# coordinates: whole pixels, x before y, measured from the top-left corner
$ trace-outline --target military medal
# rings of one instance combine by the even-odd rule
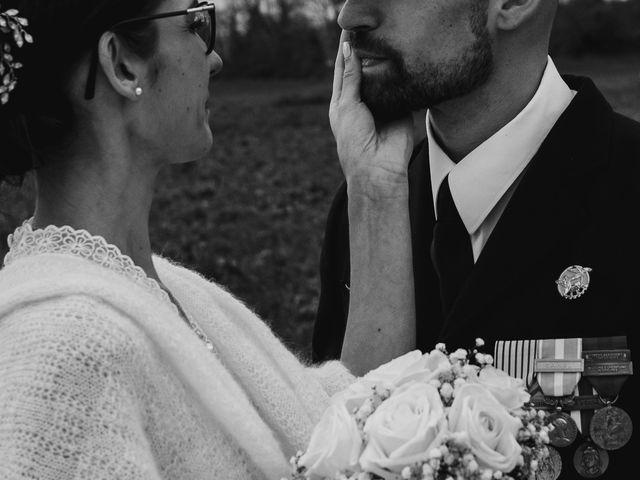
[[[554,427],[549,433],[550,444],[556,447],[562,448],[570,445],[577,439],[578,429],[576,423],[570,415],[560,410],[550,415],[548,421]]]
[[[574,455],[573,461],[575,469],[582,477],[590,479],[599,477],[607,470],[609,463],[609,456],[606,450],[602,449],[590,442],[587,442],[578,447]]]
[[[633,429],[631,419],[625,411],[612,405],[608,405],[596,411],[591,421],[590,428],[590,434],[593,441],[596,445],[606,450],[616,450],[627,444],[631,438]]]
[[[556,480],[559,478],[562,468],[562,461],[559,453],[554,447],[547,447],[549,455],[540,462],[538,468],[535,473],[535,480]]]
[[[605,350],[599,349],[597,350],[586,350],[583,354],[585,365],[584,375],[598,393],[605,406],[596,410],[589,425],[589,433],[593,442],[600,448],[610,451],[620,449],[630,441],[633,430],[632,421],[629,415],[622,409],[613,405],[617,399],[620,391],[625,381],[633,372],[630,349],[611,349]],[[601,339],[597,344],[612,343],[614,339]],[[593,340],[584,340],[589,344]]]
[[[551,339],[538,341],[537,357],[534,366],[540,388],[545,397],[545,403],[557,406],[556,410],[548,418],[548,423],[552,427],[549,433],[550,444],[556,447],[561,448],[569,446],[577,439],[578,427],[573,418],[562,410],[566,405],[567,400],[572,398],[584,367],[584,362],[582,358],[582,339],[578,338],[572,339]]]
[[[577,265],[573,265],[564,270],[556,282],[558,291],[563,298],[573,300],[582,296],[588,289],[590,282],[590,277],[589,273],[593,270],[588,267],[584,267]]]

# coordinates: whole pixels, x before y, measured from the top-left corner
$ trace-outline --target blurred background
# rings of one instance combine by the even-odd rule
[[[341,2],[326,0],[216,0],[219,28],[219,51],[225,61],[225,72],[212,82],[213,109],[211,119],[215,142],[211,157],[198,163],[168,168],[160,178],[151,218],[151,233],[155,251],[195,269],[231,290],[267,321],[290,347],[307,357],[319,291],[318,265],[325,219],[332,198],[342,179],[327,116],[331,85],[331,70],[340,34],[336,22]],[[562,73],[576,73],[592,77],[616,109],[640,121],[640,0],[563,0],[553,36],[552,53]],[[28,178],[21,189],[5,186],[0,189],[0,259],[6,252],[6,236],[33,212],[33,186]],[[416,123],[418,134],[425,129],[421,112]]]

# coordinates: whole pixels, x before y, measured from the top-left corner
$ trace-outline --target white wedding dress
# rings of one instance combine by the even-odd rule
[[[100,237],[67,227],[33,230],[28,221],[9,238],[10,249],[0,274],[0,476],[3,480],[134,479],[200,480],[209,479],[279,479],[288,474],[288,458],[303,448],[333,393],[345,388],[354,378],[336,361],[315,369],[302,365],[249,309],[218,285],[164,259],[154,256],[154,263],[162,281],[183,308],[192,326],[185,322],[165,291],[120,251]],[[194,331],[195,325],[203,331],[199,337]]]

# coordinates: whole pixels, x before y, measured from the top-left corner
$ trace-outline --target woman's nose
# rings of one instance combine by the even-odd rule
[[[216,51],[214,49],[208,57],[210,68],[210,76],[212,77],[218,75],[221,71],[223,67],[223,61]]]
[[[366,31],[375,30],[379,25],[379,17],[374,4],[376,0],[347,0],[340,13],[338,19],[338,23],[343,30],[352,32],[361,31]],[[381,0],[384,1],[395,1],[393,0]]]

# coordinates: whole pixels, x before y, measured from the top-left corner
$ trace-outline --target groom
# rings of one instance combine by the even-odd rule
[[[603,348],[632,348],[631,325],[638,313],[637,289],[640,284],[640,253],[635,233],[640,203],[640,125],[614,112],[588,78],[560,76],[548,54],[549,39],[558,0],[347,0],[338,19],[362,63],[361,97],[380,127],[427,107],[427,136],[415,149],[408,172],[413,281],[415,288],[415,347],[427,350],[442,340],[452,347],[468,347],[476,336],[493,342],[517,340],[583,338],[602,339]],[[351,281],[346,185],[336,195],[329,215],[321,264],[322,291],[314,333],[313,352],[316,362],[340,357],[347,326]],[[611,454],[611,464],[604,478],[620,477],[631,460],[631,445]],[[633,382],[628,380],[620,392],[619,404],[631,411]],[[623,344],[608,345],[609,337],[627,337]],[[576,470],[566,467],[561,478],[572,478]]]

